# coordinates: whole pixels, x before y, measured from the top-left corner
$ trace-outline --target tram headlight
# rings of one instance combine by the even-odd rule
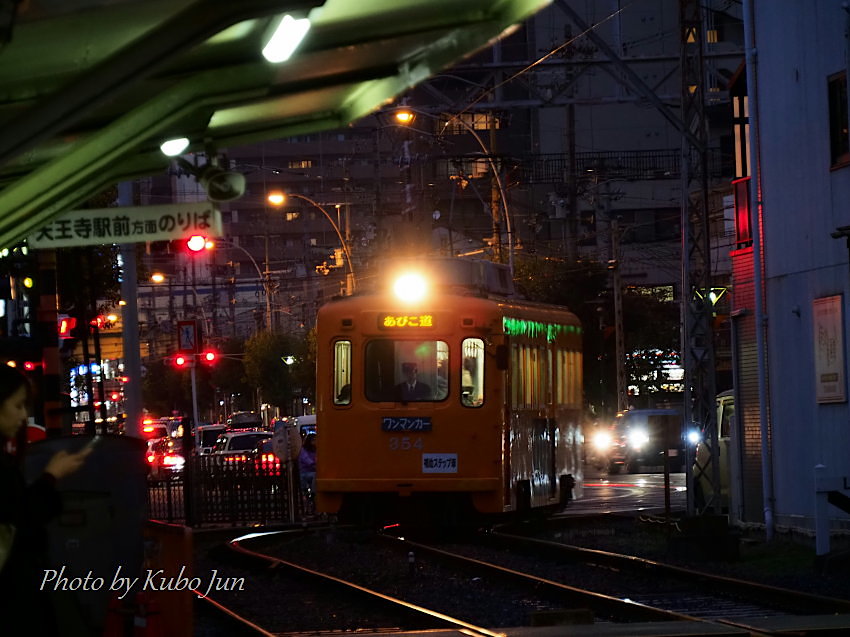
[[[398,277],[393,285],[393,291],[397,298],[402,301],[411,303],[423,300],[427,292],[427,281],[422,275],[415,273],[407,273]]]
[[[647,431],[643,429],[634,429],[629,431],[628,436],[628,442],[631,447],[635,449],[640,449],[649,442],[649,436]]]
[[[701,440],[701,435],[698,429],[690,429],[687,434],[687,439],[690,444],[696,446]]]

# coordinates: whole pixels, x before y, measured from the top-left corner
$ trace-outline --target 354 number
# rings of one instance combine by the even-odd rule
[[[399,450],[404,451],[415,449],[419,450],[423,450],[423,439],[420,437],[411,438],[406,436],[402,437],[394,436],[389,438],[389,446],[390,450],[395,451]]]

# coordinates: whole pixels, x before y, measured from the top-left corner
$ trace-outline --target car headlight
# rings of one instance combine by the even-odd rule
[[[592,443],[595,449],[602,451],[606,450],[611,447],[612,443],[612,437],[610,433],[604,431],[600,431],[595,433],[592,439]]]
[[[635,449],[639,449],[649,442],[649,436],[647,431],[639,429],[629,431],[627,438],[630,446]]]

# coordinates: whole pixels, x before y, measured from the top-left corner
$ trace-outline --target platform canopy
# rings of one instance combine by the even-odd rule
[[[0,3],[0,248],[12,245],[60,214],[72,209],[114,183],[166,171],[170,160],[161,153],[159,146],[167,138],[186,137],[191,141],[187,152],[204,152],[346,126],[402,92],[480,48],[550,2],[543,0],[27,0]],[[297,19],[309,17],[312,24],[303,42],[288,61],[270,64],[260,53],[272,30],[286,13]]]

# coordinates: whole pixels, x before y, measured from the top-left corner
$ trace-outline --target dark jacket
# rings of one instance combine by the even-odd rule
[[[395,387],[396,399],[401,401],[414,400],[428,400],[432,399],[432,395],[430,386],[420,381],[416,381],[412,388],[407,382],[400,383]]]
[[[0,523],[15,525],[15,534],[10,555],[0,571],[0,616],[4,630],[17,622],[26,627],[27,635],[49,635],[53,612],[47,596],[39,589],[47,563],[47,522],[61,511],[61,497],[56,488],[55,477],[45,473],[28,485],[14,457],[0,450]]]
[[[316,449],[309,449],[304,445],[299,453],[299,470],[302,474],[307,473],[316,473]]]

